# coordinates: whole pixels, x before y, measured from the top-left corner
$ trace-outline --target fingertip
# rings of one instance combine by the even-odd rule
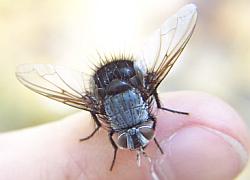
[[[164,111],[159,111],[158,118],[158,127],[164,127],[164,132],[159,128],[160,134],[164,134],[167,136],[171,135],[175,131],[183,127],[193,125],[201,125],[224,133],[229,135],[233,137],[242,143],[248,151],[250,148],[250,141],[248,129],[245,123],[237,112],[229,105],[219,98],[206,93],[201,92],[189,91],[180,91],[178,92],[166,93],[162,94],[162,101],[164,105],[168,108],[174,109],[180,111],[188,112],[190,114],[186,116],[177,114]],[[167,127],[167,132],[171,132],[166,134],[166,129]]]

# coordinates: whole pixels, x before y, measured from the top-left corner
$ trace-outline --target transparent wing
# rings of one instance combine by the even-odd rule
[[[56,66],[43,64],[25,64],[17,67],[16,75],[19,81],[24,85],[35,92],[55,100],[77,108],[89,111],[98,111],[96,106],[95,101],[85,90],[84,83],[84,77],[83,73],[75,71],[69,70],[60,66]]]
[[[140,69],[143,73],[149,85],[151,90],[154,91],[166,76],[174,64],[186,45],[190,38],[194,30],[197,19],[197,13],[196,6],[192,4],[189,4],[180,9],[177,13],[165,21],[161,27],[155,31],[143,48],[142,51],[135,57],[138,59],[135,63],[135,66]]]

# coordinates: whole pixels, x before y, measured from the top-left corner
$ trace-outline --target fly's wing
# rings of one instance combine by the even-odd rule
[[[183,50],[190,38],[194,30],[197,19],[197,13],[196,6],[192,4],[189,4],[180,9],[177,13],[165,21],[161,27],[155,31],[148,41],[145,45],[141,52],[136,56],[137,60],[135,63],[135,68],[138,68],[143,74],[146,81],[151,94],[156,90],[159,85],[169,72],[172,67]]]
[[[85,90],[83,73],[66,69],[62,67],[43,64],[26,64],[18,66],[16,73],[17,78],[22,84],[35,92],[45,96],[52,99],[74,107],[85,110],[90,111],[98,111],[96,106],[95,101]]]

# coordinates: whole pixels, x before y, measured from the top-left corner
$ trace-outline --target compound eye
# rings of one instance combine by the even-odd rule
[[[122,148],[127,148],[127,137],[125,133],[121,134],[119,137],[118,135],[117,142],[118,146]]]
[[[154,133],[154,129],[153,131],[152,127],[142,126],[144,127],[140,127],[139,130],[142,135],[149,140],[153,139],[155,134]]]

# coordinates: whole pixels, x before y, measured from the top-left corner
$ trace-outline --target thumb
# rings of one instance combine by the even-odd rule
[[[249,149],[249,141],[246,129],[241,119],[233,109],[218,99],[205,94],[187,92],[179,93],[180,92],[168,94],[165,98],[171,108],[175,108],[183,111],[190,112],[190,115],[185,117],[177,115],[161,112],[159,119],[159,126],[161,128],[158,136],[162,137],[161,145],[165,152],[163,156],[158,156],[155,160],[152,169],[153,175],[159,179],[165,179],[206,180],[227,180],[234,179],[243,169],[247,162],[248,156],[247,149]],[[166,131],[171,133],[166,134]]]

